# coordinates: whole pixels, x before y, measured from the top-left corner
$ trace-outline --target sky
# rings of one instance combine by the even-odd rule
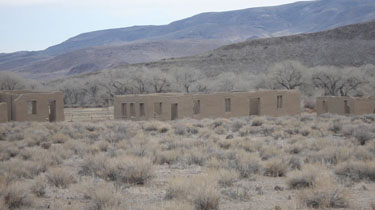
[[[42,50],[50,46],[58,44],[68,39],[81,33],[104,29],[117,28],[139,25],[162,25],[198,14],[204,12],[215,12],[242,9],[254,7],[278,5],[295,2],[295,0],[232,0],[228,1],[212,0],[0,0],[0,53],[8,53],[18,51],[25,51]]]

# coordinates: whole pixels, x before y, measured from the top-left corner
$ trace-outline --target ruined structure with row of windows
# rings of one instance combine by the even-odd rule
[[[17,121],[37,121],[42,122],[47,121],[51,122],[60,121],[64,121],[64,115],[63,92],[40,92],[28,91],[22,90],[24,91],[0,91],[0,122]]]
[[[115,96],[114,105],[114,115],[115,119],[144,120],[154,119],[159,120],[172,120],[186,118],[191,118],[196,119],[224,117],[222,118],[239,117],[253,115],[283,116],[288,115],[296,115],[300,114],[300,95],[299,91],[293,90],[259,90],[261,91],[245,92],[207,93],[190,94],[176,93],[133,95]]]
[[[152,119],[161,120],[173,120],[185,118],[201,119],[206,118],[216,118],[221,117],[225,118],[255,115],[280,116],[300,114],[300,95],[299,91],[293,90],[259,90],[261,91],[245,92],[205,93],[191,94],[173,93],[130,95],[115,96],[114,105],[114,119],[137,120],[148,120]],[[42,122],[47,121],[52,122],[64,120],[63,92],[55,92],[11,91],[0,91],[0,122],[17,121],[37,121]],[[357,115],[375,113],[375,100],[371,98],[333,97],[318,97],[316,100],[316,111],[318,115],[329,113],[344,115]]]

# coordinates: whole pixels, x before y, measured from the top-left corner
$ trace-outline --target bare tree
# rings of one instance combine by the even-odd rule
[[[171,85],[171,77],[167,75],[167,73],[158,70],[154,70],[148,73],[148,74],[150,77],[150,83],[153,88],[154,88],[155,93],[159,93],[166,92],[167,90]]]
[[[186,93],[188,93],[192,90],[189,89],[200,79],[203,79],[204,77],[204,76],[199,70],[187,68],[183,68],[185,69],[179,69],[175,72],[176,82],[183,88]]]
[[[307,68],[297,61],[291,61],[287,60],[276,64],[270,69],[270,73],[272,81],[278,85],[286,89],[295,89],[303,85],[305,81],[304,80],[304,74],[307,70]]]
[[[362,84],[366,83],[366,78],[362,77],[362,73],[357,69],[353,68],[349,68],[339,69],[335,67],[329,67],[323,66],[325,67],[318,67],[318,70],[312,74],[312,82],[315,87],[320,88],[324,90],[324,95],[339,96],[347,96],[351,94],[355,96],[356,92]]]
[[[23,89],[27,86],[25,86],[26,81],[22,78],[16,74],[11,72],[0,72],[0,89],[3,90],[12,90]]]
[[[73,105],[84,104],[84,98],[86,94],[86,93],[83,87],[78,79],[70,79],[60,84],[59,90],[63,92],[64,94],[64,103],[67,104]]]
[[[147,78],[147,74],[145,69],[137,69],[132,71],[131,71],[127,74],[129,75],[131,84],[137,92],[141,94],[146,93],[147,93],[147,86],[149,82],[149,79]]]

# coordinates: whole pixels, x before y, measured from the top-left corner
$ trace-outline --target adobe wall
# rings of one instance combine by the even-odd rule
[[[7,122],[8,122],[8,112],[7,103],[2,102],[1,104],[0,102],[0,123]]]
[[[155,119],[160,120],[171,120],[171,104],[178,103],[178,119],[187,118],[201,119],[204,118],[225,118],[246,116],[250,116],[250,98],[260,98],[259,111],[259,115],[277,116],[292,115],[300,114],[300,95],[299,91],[279,91],[265,91],[243,92],[214,93],[210,94],[180,94],[182,93],[133,95],[115,96],[114,105],[114,119],[120,119],[143,120]],[[200,100],[200,110],[199,114],[193,114],[194,101]],[[136,117],[130,117],[129,103],[134,103],[136,113]],[[162,103],[162,112],[160,115],[155,113],[154,104],[156,103]],[[145,103],[145,116],[141,117],[139,115],[139,103]],[[225,98],[229,98],[231,102],[231,109],[229,113],[225,111]],[[127,103],[127,109],[128,117],[124,117],[122,114],[122,103]],[[283,96],[283,106],[280,108],[277,107],[277,96]]]
[[[264,90],[260,91],[255,91],[250,93],[250,97],[260,97],[260,111],[259,115],[274,116],[274,117],[292,115],[298,115],[301,113],[301,109],[300,92],[295,90],[288,90],[290,91],[282,90]],[[279,109],[277,106],[277,96],[282,96],[282,105]]]
[[[59,92],[53,93],[36,93],[27,93],[19,95],[13,100],[12,108],[12,112],[13,116],[12,120],[17,121],[37,121],[42,122],[49,121],[49,102],[55,100],[56,102],[56,121],[63,121],[64,119],[63,93]],[[37,104],[36,109],[36,114],[28,114],[28,101],[36,101]]]
[[[114,101],[114,119],[124,119],[124,116],[122,114],[122,103],[127,103],[127,119],[136,120],[147,120],[151,119],[166,120],[171,120],[171,104],[176,103],[178,104],[178,114],[179,118],[186,117],[191,117],[183,111],[190,108],[190,103],[189,105],[190,100],[182,94],[152,94],[148,95],[135,95],[119,96],[115,96]],[[157,115],[154,111],[154,103],[162,103],[162,107],[161,114]],[[145,116],[141,117],[140,115],[139,104],[144,102],[145,108]],[[135,109],[135,117],[130,116],[130,103],[134,103]]]
[[[356,99],[354,102],[354,113],[352,113],[356,115],[369,114],[375,114],[375,100],[373,99],[365,98],[361,99]]]
[[[347,101],[347,105],[350,112],[349,111],[349,115],[355,115],[369,114],[374,113],[375,109],[375,101],[374,99],[364,98],[355,98],[343,96],[344,97],[318,97],[316,100],[316,110],[318,115],[324,114],[325,113],[329,113],[343,115],[348,115],[345,111],[345,100]],[[328,108],[325,112],[323,105],[323,101],[326,101],[327,107]]]
[[[10,121],[12,118],[12,106],[13,98],[17,97],[17,95],[15,95],[8,93],[4,91],[1,91],[0,94],[0,102],[4,102],[7,103],[7,116],[8,114],[7,119]]]
[[[317,97],[316,100],[316,109],[317,115],[320,115],[325,113],[329,113],[341,115],[345,115],[345,110],[344,101],[347,100],[348,102],[348,106],[350,107],[350,111],[353,112],[354,108],[354,103],[352,98],[348,97]],[[325,111],[323,105],[323,101],[325,101],[327,109]]]
[[[229,118],[234,117],[249,116],[249,92],[229,92],[227,93],[200,94],[195,94],[191,95],[191,99],[189,100],[190,108],[185,112],[191,113],[191,118],[197,119],[210,118]],[[200,100],[200,114],[193,114],[192,109],[193,111],[194,100]],[[231,102],[231,112],[225,112],[225,98],[229,98]]]

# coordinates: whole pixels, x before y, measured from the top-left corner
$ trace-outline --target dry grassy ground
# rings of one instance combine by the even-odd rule
[[[236,119],[185,120],[169,122],[138,122],[118,121],[43,123],[12,123],[0,124],[0,209],[74,209],[96,210],[141,209],[176,210],[195,209],[199,210],[220,209],[295,209],[318,208],[375,209],[375,115],[348,117],[326,115],[319,117],[305,115],[300,117],[251,117]]]

